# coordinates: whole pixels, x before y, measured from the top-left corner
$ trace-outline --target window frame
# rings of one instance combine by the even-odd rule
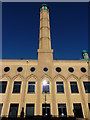
[[[35,67],[31,67],[30,69],[30,73],[31,71],[32,73],[36,71],[36,68]]]
[[[83,118],[84,116],[83,112],[82,105],[81,103],[73,103],[73,108],[74,116],[76,116],[78,118]]]
[[[90,112],[90,103],[88,103],[88,108]]]
[[[66,103],[58,103],[58,115],[61,117],[67,117],[67,108]],[[59,110],[60,108],[62,112],[63,111],[64,114],[64,110],[62,109],[65,109],[65,113],[64,116],[60,115],[59,114]]]
[[[0,94],[5,94],[6,92],[8,81],[0,81],[0,88],[3,90],[1,91],[0,89]],[[4,86],[4,90],[3,88]],[[4,83],[4,84],[3,85],[3,83]],[[6,83],[6,84],[5,85],[5,83]]]
[[[23,71],[23,67],[18,67],[17,70],[17,72],[21,73]]]
[[[0,113],[0,118],[2,114],[3,104],[3,103],[0,103],[0,108],[1,106]]]
[[[9,66],[5,66],[7,67],[4,67],[4,72],[6,73],[10,71],[10,67]]]
[[[81,67],[80,69],[82,73],[86,73],[87,69],[85,67]]]
[[[43,115],[44,117],[47,110],[47,115],[51,115],[51,107],[50,103],[42,103],[42,117]]]
[[[44,67],[43,70],[43,72],[47,73],[48,71],[48,67]]]
[[[89,87],[88,87],[89,85],[90,86],[90,82],[90,81],[83,81],[84,89],[86,94],[90,94],[90,90],[89,89],[90,89]],[[89,83],[89,84],[88,86],[85,87],[85,83]],[[87,88],[89,88],[88,90]],[[87,90],[87,91],[86,92],[86,90]]]
[[[79,91],[77,81],[70,81],[70,86],[72,95],[73,94],[79,94]],[[78,89],[74,91],[73,87],[74,89],[73,85],[74,83],[74,86]],[[76,84],[76,85],[75,86],[75,84]]]
[[[18,116],[18,111],[19,111],[19,103],[11,103],[9,108],[9,114],[8,114],[8,117],[13,118],[14,117],[16,118]],[[17,111],[16,111],[17,115],[15,116],[10,115],[10,112],[11,112],[11,107],[13,107],[14,106],[15,109],[15,105],[17,107]],[[16,105],[17,105],[17,106]]]
[[[26,114],[25,112],[26,116],[26,117],[34,116],[35,114],[35,104],[33,102],[32,104],[30,103],[31,104],[27,103],[26,106]],[[32,108],[33,106],[33,115],[29,115],[29,116],[27,114],[27,107],[29,107],[29,111],[31,106]],[[30,113],[31,113],[32,112],[30,112]]]
[[[63,94],[64,92],[64,85],[63,81],[58,82],[60,81],[56,81],[56,90],[57,94]],[[63,87],[63,91],[58,91],[57,87],[59,87],[57,86]]]
[[[56,67],[56,72],[59,73],[63,70],[59,67]]]
[[[12,94],[20,94],[21,92],[21,86],[22,82],[20,81],[14,81]],[[15,83],[19,83],[19,90],[18,92],[15,88]]]
[[[28,85],[27,89],[28,87],[27,92],[29,94],[35,94],[35,93],[36,89],[35,91],[36,84],[35,86],[36,82],[34,81],[28,81]],[[34,91],[29,91],[29,87],[30,85],[34,86]]]
[[[71,74],[72,73],[74,72],[74,68],[73,67],[69,67],[68,70]]]

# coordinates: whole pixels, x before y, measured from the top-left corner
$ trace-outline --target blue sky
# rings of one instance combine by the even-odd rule
[[[30,2],[28,3],[22,2],[24,3],[19,2],[15,3],[14,2],[10,3],[3,3],[2,16],[2,42],[2,58],[5,59],[21,59],[19,58],[28,59],[37,59],[37,50],[39,46],[39,9],[42,4],[43,3],[34,3]],[[50,21],[51,33],[51,37],[52,49],[54,49],[54,59],[66,60],[70,59],[78,59],[82,58],[82,50],[87,50],[88,52],[88,3],[63,3],[59,2],[59,3],[52,2],[50,3],[45,3],[49,6],[50,12]]]

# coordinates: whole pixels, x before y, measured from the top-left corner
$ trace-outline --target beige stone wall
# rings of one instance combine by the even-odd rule
[[[6,92],[4,95],[0,94],[0,103],[3,103],[2,115],[8,115],[10,107],[10,103],[19,103],[18,115],[20,115],[21,109],[23,107],[25,108],[24,110],[26,111],[26,103],[34,103],[35,105],[35,115],[42,115],[42,105],[45,101],[45,95],[43,94],[42,93],[42,81],[45,80],[49,81],[50,85],[50,93],[46,95],[47,98],[47,103],[50,103],[51,109],[51,114],[54,115],[58,115],[58,103],[66,103],[67,109],[67,114],[69,115],[73,115],[73,103],[81,103],[84,117],[87,117],[89,112],[88,105],[89,102],[90,104],[89,97],[90,95],[85,93],[85,90],[83,85],[83,81],[87,81],[89,80],[88,73],[88,66],[87,61],[77,60],[76,61],[72,60],[71,61],[67,60],[68,61],[60,60],[58,62],[58,60],[51,62],[44,62],[36,60],[32,61],[22,60],[4,60],[0,63],[2,63],[2,76],[0,75],[2,77],[0,81],[8,81]],[[20,94],[12,94],[13,86],[14,81],[22,81],[21,90]],[[63,81],[64,85],[64,91],[66,91],[62,94],[57,94],[56,89],[56,81]],[[77,81],[78,88],[79,90],[79,94],[71,94],[70,81]],[[28,81],[35,81],[35,94],[27,94],[28,85]],[[4,73],[4,67],[5,67],[8,66],[10,67],[10,71],[6,73],[5,71]],[[19,66],[23,67],[23,70],[20,74],[17,70],[17,69]],[[86,73],[81,72],[80,68],[82,67],[85,67],[87,71],[86,72]],[[69,67],[73,67],[75,72],[71,73],[68,70]],[[60,73],[56,72],[56,67],[60,67],[62,70]],[[33,67],[35,67],[35,72],[30,72],[30,68]],[[43,70],[44,66],[48,68],[48,72],[44,72]]]

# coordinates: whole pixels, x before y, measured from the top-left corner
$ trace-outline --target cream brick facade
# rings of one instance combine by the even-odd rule
[[[58,115],[58,104],[63,103],[67,104],[66,105],[67,115],[71,115],[72,116],[74,115],[73,110],[73,103],[81,103],[82,109],[83,114],[84,118],[90,118],[90,112],[88,107],[88,103],[90,103],[90,93],[85,93],[85,89],[83,83],[83,82],[88,81],[90,80],[89,69],[90,64],[88,60],[53,60],[53,51],[51,48],[50,28],[49,19],[49,10],[46,5],[45,7],[44,4],[41,8],[40,13],[40,30],[39,43],[38,56],[38,60],[0,60],[0,66],[1,64],[0,71],[0,81],[7,81],[7,85],[5,94],[0,93],[0,103],[3,103],[2,111],[1,112],[1,116],[8,116],[10,108],[10,104],[13,103],[19,103],[18,114],[19,116],[20,114],[23,106],[24,108],[24,112],[26,115],[26,104],[29,103],[33,103],[35,106],[34,111],[34,115],[42,115],[42,104],[45,103],[45,94],[42,93],[42,82],[45,80],[49,82],[50,91],[51,92],[46,94],[46,103],[50,103],[50,109],[51,115]],[[14,84],[14,81],[21,81],[21,86],[20,93],[18,94],[14,94],[12,93]],[[79,93],[72,94],[71,91],[70,82],[72,81],[77,82]],[[30,81],[35,82],[35,93],[33,94],[29,94],[27,93],[28,87],[28,82],[32,82]],[[63,82],[64,88],[64,93],[57,93],[56,81],[57,82]],[[18,72],[16,68],[21,67],[23,68],[22,72]],[[72,67],[74,70],[74,72],[69,72],[67,68]],[[4,69],[5,67],[9,67],[11,69],[7,72],[5,72]],[[31,67],[35,67],[35,71],[31,73],[30,69]],[[61,72],[57,72],[56,70],[57,66],[61,68]],[[83,66],[86,70],[86,72],[82,72],[81,69]],[[43,71],[43,67],[44,68],[47,67],[48,71],[47,72]]]

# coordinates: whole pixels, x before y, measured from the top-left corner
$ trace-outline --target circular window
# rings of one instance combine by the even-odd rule
[[[11,69],[9,67],[5,67],[4,70],[6,72],[7,72]]]
[[[56,70],[57,72],[61,72],[61,68],[59,67],[57,67]]]
[[[86,72],[86,70],[83,66],[81,69],[82,72]]]
[[[30,71],[33,72],[35,71],[35,68],[33,67],[31,67]]]
[[[49,71],[47,70],[49,69],[45,67],[43,70],[45,72]]]
[[[69,69],[69,72],[74,72],[74,69],[71,67],[69,67],[68,71]]]
[[[24,69],[22,67],[18,67],[17,70],[19,72],[20,72]]]

